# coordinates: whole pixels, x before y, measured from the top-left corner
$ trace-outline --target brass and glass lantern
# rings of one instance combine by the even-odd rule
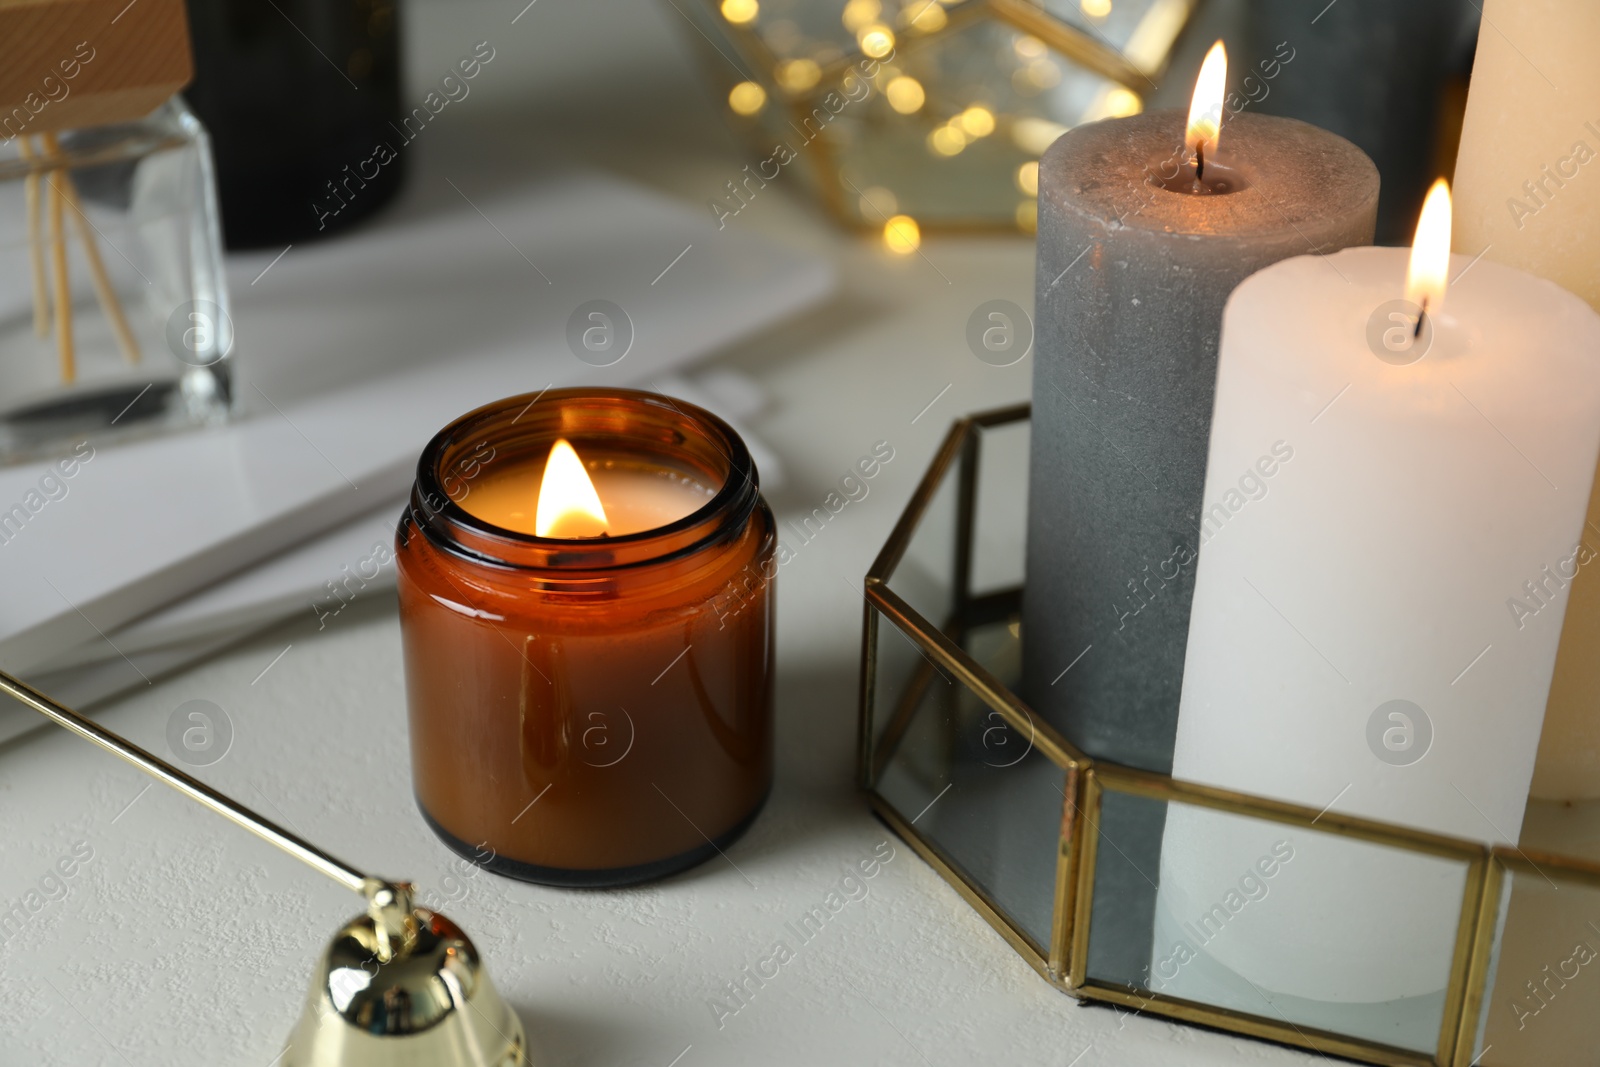
[[[1044,979],[1072,996],[1370,1063],[1446,1067],[1519,1067],[1592,1063],[1600,1037],[1600,869],[1593,858],[1600,812],[1531,803],[1521,847],[1498,847],[1190,783],[1088,758],[1017,696],[1029,408],[1022,406],[966,418],[954,426],[867,576],[858,775],[876,813],[942,875]],[[1233,826],[1242,838],[1282,842],[1278,856],[1240,856],[1245,895],[1155,923],[1127,895],[1108,891],[1127,856],[1101,829],[1136,807],[1155,811],[1169,848],[1196,824]],[[1282,930],[1316,930],[1329,945],[1362,938],[1377,946],[1370,970],[1328,981],[1328,959],[1286,943],[1270,962],[1278,974],[1317,975],[1327,994],[1309,999],[1227,970],[1207,943],[1270,907],[1294,908],[1293,893],[1269,899],[1267,885],[1297,855],[1374,870],[1328,913],[1273,913]],[[1437,922],[1432,933],[1373,939],[1371,931],[1402,893],[1420,888]],[[1396,969],[1417,974],[1421,960],[1429,993],[1401,999],[1376,995]],[[1130,971],[1126,966],[1129,930],[1148,938],[1147,966]]]
[[[697,47],[730,121],[756,154],[756,162],[731,179],[711,203],[720,220],[737,213],[779,175],[798,172],[842,223],[883,231],[892,248],[915,228],[1034,230],[1038,157],[1057,136],[1074,124],[1137,113],[1153,89],[1197,0],[697,0],[674,8],[695,25],[686,37]]]

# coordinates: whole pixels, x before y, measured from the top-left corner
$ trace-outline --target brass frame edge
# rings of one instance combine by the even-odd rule
[[[864,790],[872,789],[875,784],[872,732],[876,709],[877,653],[876,648],[878,629],[877,613],[865,591],[863,595],[862,670],[859,694],[857,766],[857,787]]]
[[[1110,791],[1170,802],[1178,802],[1370,842],[1408,852],[1435,855],[1469,864],[1485,856],[1489,848],[1481,843],[1371,819],[1319,811],[1306,806],[1217,787],[1204,785],[1106,762],[1096,762],[1097,774]]]
[[[913,532],[919,524],[942,482],[946,471],[957,455],[962,441],[973,425],[973,420],[969,417],[960,419],[953,423],[903,509],[899,518],[867,572],[866,578],[869,584],[876,586],[887,581],[909,546]]]
[[[1050,948],[1050,967],[1063,987],[1070,987],[1070,965],[1077,885],[1076,875],[1083,861],[1080,852],[1083,835],[1077,832],[1079,794],[1082,788],[1083,766],[1075,766],[1064,769],[1063,802],[1058,845],[1056,880],[1052,917],[1052,942]]]
[[[1489,968],[1493,958],[1502,891],[1509,883],[1509,871],[1492,853],[1487,859],[1476,905],[1476,920],[1469,947],[1469,961],[1463,976],[1464,983],[1457,1012],[1457,1030],[1453,1044],[1453,1054],[1449,1062],[1455,1067],[1470,1067],[1474,1058],[1473,1050],[1488,991]]]
[[[908,604],[884,584],[876,584],[869,588],[868,597],[906,637],[925,650],[968,689],[1001,715],[1012,727],[1033,737],[1036,747],[1061,769],[1083,765],[1088,760],[1051,726],[1024,704],[1002,683],[963,652],[939,628],[931,626]]]
[[[1085,998],[1090,996],[1087,987],[1087,962],[1098,848],[1098,817],[1101,807],[1102,789],[1098,780],[1097,766],[1089,765],[1078,775],[1079,781],[1075,805],[1074,828],[1077,867],[1073,893],[1073,909],[1069,920],[1067,960],[1069,990]]]
[[[1285,1022],[1279,1023],[1265,1017],[1152,993],[1144,995],[1115,987],[1088,982],[1075,990],[1083,999],[1108,1002],[1181,1022],[1271,1041],[1327,1055],[1338,1056],[1391,1067],[1439,1067],[1433,1054],[1422,1053]]]
[[[1535,849],[1531,850],[1515,846],[1498,845],[1493,850],[1497,862],[1510,871],[1547,877],[1551,869],[1561,875],[1564,880],[1576,882],[1590,888],[1600,889],[1600,864],[1579,858]]]
[[[1129,89],[1142,92],[1135,87],[1140,83],[1151,85],[1150,77],[1130,61],[1119,51],[1079,28],[1056,18],[1039,5],[1021,0],[987,0],[987,5],[996,20],[1039,38],[1058,53],[1090,71]]]
[[[974,423],[968,433],[963,436],[956,471],[956,535],[954,549],[954,592],[952,612],[956,619],[965,617],[972,600],[971,581],[975,531],[978,517],[976,513],[977,484],[982,438],[979,426]]]
[[[1458,1056],[1470,977],[1478,961],[1476,953],[1483,906],[1493,865],[1493,856],[1487,848],[1470,864],[1466,876],[1450,970],[1442,1010],[1436,1057],[1438,1063],[1444,1065],[1452,1064]]]

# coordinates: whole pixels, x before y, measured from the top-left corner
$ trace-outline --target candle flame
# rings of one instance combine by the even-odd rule
[[[577,538],[602,536],[607,532],[608,520],[592,481],[574,448],[564,439],[557,439],[550,452],[539,491],[535,521],[535,534],[541,537]]]
[[[1219,140],[1222,109],[1226,90],[1227,58],[1223,41],[1218,39],[1205,57],[1196,80],[1186,129],[1185,142],[1189,150],[1194,153],[1196,163],[1203,168],[1205,158],[1214,154]]]
[[[1420,306],[1425,313],[1436,314],[1443,305],[1447,285],[1452,223],[1452,205],[1449,187],[1445,179],[1441,178],[1434,183],[1426,197],[1418,222],[1407,271],[1405,295],[1407,300]]]

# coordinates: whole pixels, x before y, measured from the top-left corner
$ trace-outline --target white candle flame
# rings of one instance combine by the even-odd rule
[[[564,439],[558,439],[553,446],[548,458],[540,488],[535,519],[536,536],[570,538],[597,537],[606,533],[609,523],[593,483],[575,449]]]
[[[1443,304],[1447,286],[1452,224],[1452,205],[1449,187],[1445,179],[1438,178],[1427,195],[1419,218],[1408,266],[1405,297],[1431,315],[1436,315]]]
[[[1208,52],[1197,76],[1186,128],[1186,144],[1198,161],[1214,155],[1219,139],[1222,109],[1226,90],[1227,58],[1223,42],[1219,39]]]

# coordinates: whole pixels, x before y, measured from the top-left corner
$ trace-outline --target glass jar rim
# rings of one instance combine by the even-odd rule
[[[692,403],[642,390],[605,387],[574,387],[508,397],[467,412],[434,435],[420,456],[407,515],[435,546],[476,563],[503,568],[539,570],[605,570],[663,562],[733,538],[748,522],[759,502],[759,475],[746,444],[723,419]],[[522,443],[590,432],[626,441],[625,428],[640,428],[652,419],[680,425],[674,432],[682,448],[671,455],[688,462],[702,442],[721,463],[720,485],[706,502],[685,516],[664,525],[613,537],[576,539],[544,537],[499,526],[473,513],[445,488],[445,472],[455,456],[473,440],[492,441],[495,430]],[[653,456],[670,468],[667,450],[636,449],[640,458]],[[603,413],[608,417],[589,425],[582,416]]]

